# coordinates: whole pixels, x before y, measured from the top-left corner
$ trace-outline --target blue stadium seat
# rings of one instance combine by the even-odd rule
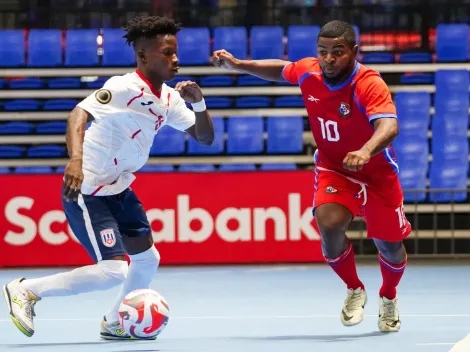
[[[14,171],[15,174],[48,174],[53,173],[53,169],[49,166],[36,166],[32,167],[28,166],[19,166],[21,167],[16,167]]]
[[[468,163],[462,164],[433,162],[430,169],[430,189],[466,189],[467,185]],[[467,192],[456,192],[448,192],[430,193],[430,201],[435,202],[447,202],[454,201],[459,202],[467,200]]]
[[[457,164],[468,164],[469,150],[469,141],[466,135],[462,136],[440,137],[437,136],[432,138],[432,151],[433,161],[438,162],[453,162]]]
[[[368,53],[364,54],[362,59],[362,63],[366,64],[375,63],[381,63],[385,64],[390,63],[390,64],[395,62],[395,58],[394,54],[390,53]]]
[[[94,66],[98,65],[98,54],[97,52],[98,48],[97,41],[98,31],[93,29],[68,29],[66,36],[65,62],[65,66],[73,66],[77,67],[84,66]]]
[[[86,87],[92,89],[99,89],[103,87],[103,86],[109,78],[110,77],[99,77],[95,80],[91,81],[85,83]]]
[[[274,100],[274,106],[277,107],[302,107],[302,109],[305,105],[304,104],[303,98],[300,96],[282,96],[284,97],[279,97]]]
[[[224,122],[223,118],[219,117],[212,117],[213,124],[214,128],[214,140],[212,146],[206,146],[199,143],[191,137],[189,138],[188,143],[188,155],[211,155],[223,153],[225,144],[224,129]]]
[[[33,29],[29,31],[28,44],[28,67],[56,67],[62,65],[62,32],[58,29]]]
[[[248,45],[247,32],[246,27],[216,27],[214,30],[214,39],[213,46],[214,50],[224,49],[233,54],[237,58],[242,59],[246,59],[247,55],[247,49]]]
[[[146,165],[137,171],[140,172],[146,172],[150,173],[157,172],[171,172],[175,171],[175,167],[172,165]]]
[[[205,100],[207,108],[215,109],[220,108],[229,108],[232,106],[232,102],[231,98],[225,97],[206,97]]]
[[[427,168],[428,164],[429,152],[429,145],[428,140],[424,140],[416,138],[411,137],[405,138],[396,139],[393,143],[393,148],[398,161],[399,166],[403,163],[411,162],[415,163],[416,167]]]
[[[4,109],[7,111],[31,111],[38,110],[39,108],[39,102],[35,100],[25,99],[18,99],[20,100],[15,100],[6,102],[4,105]]]
[[[433,116],[432,123],[433,141],[441,139],[452,138],[466,138],[468,131],[468,113],[454,113],[450,113],[436,114]]]
[[[0,174],[8,174],[12,171],[7,167],[0,167]]]
[[[250,97],[245,97],[237,98],[236,103],[236,107],[239,108],[266,108],[270,106],[270,103],[271,99],[267,97],[253,96],[248,96]]]
[[[304,124],[302,116],[293,116],[291,117],[268,117],[267,122],[267,152],[273,154],[292,153],[290,154],[301,153],[303,150],[303,138]]]
[[[306,57],[317,57],[317,39],[320,29],[318,26],[289,26],[288,30],[288,34],[287,49],[288,60],[294,62]]]
[[[180,61],[180,65],[205,65],[209,64],[210,52],[210,34],[208,28],[183,28],[178,34],[178,46],[179,50],[178,55]]]
[[[63,121],[55,121],[51,122],[41,123],[36,126],[36,133],[39,134],[66,134],[67,122]]]
[[[211,164],[186,164],[179,166],[178,171],[181,172],[210,172],[215,171],[215,166]]]
[[[271,85],[271,82],[260,78],[255,76],[247,75],[240,75],[237,80],[238,86],[262,86]]]
[[[407,73],[400,76],[400,83],[405,84],[434,84],[434,74],[430,73]]]
[[[24,154],[24,148],[20,147],[21,146],[5,145],[0,145],[0,158],[21,158]]]
[[[428,53],[416,52],[410,52],[406,53],[400,54],[399,59],[399,63],[431,63],[432,61],[432,55]]]
[[[30,157],[54,157],[56,158],[65,156],[65,147],[57,145],[41,145],[37,146],[29,147],[27,151],[27,156]]]
[[[437,62],[464,62],[468,61],[469,55],[469,26],[466,24],[439,24],[436,29],[436,54]]]
[[[51,89],[79,89],[81,86],[81,82],[80,78],[77,78],[71,77],[69,78],[60,78],[50,79],[48,82],[48,87]]]
[[[182,155],[185,151],[185,133],[176,130],[168,126],[164,126],[156,135],[152,146],[150,152],[150,156],[163,155]]]
[[[265,171],[289,171],[296,170],[297,168],[296,164],[292,163],[278,163],[280,164],[274,163],[270,163],[266,164],[261,164],[260,170]]]
[[[108,28],[103,30],[103,53],[102,66],[112,66],[116,67],[121,66],[131,66],[135,64],[135,54],[132,46],[127,45],[126,41],[123,37],[125,31],[121,29],[112,29]]]
[[[53,100],[49,100],[44,103],[43,109],[49,111],[69,111],[73,110],[76,106],[78,102],[77,100],[69,99],[55,99]]]
[[[228,131],[227,148],[227,154],[255,154],[260,153],[264,150],[263,123],[263,119],[260,117],[230,117],[228,120],[227,133]]]
[[[429,127],[430,119],[431,97],[430,93],[424,92],[397,92],[395,95],[395,104],[396,106],[400,133],[399,138],[406,136],[413,136],[414,138],[419,137],[427,140],[427,135]]]
[[[282,59],[284,54],[283,33],[282,27],[278,26],[253,26],[250,33],[251,45],[251,57],[253,60],[266,59]]]
[[[426,190],[426,182],[427,168],[428,167],[424,168],[410,160],[405,161],[407,162],[401,162],[398,159],[400,168],[399,177],[400,183],[402,187],[404,195],[405,202],[423,202],[426,198],[426,192],[406,192],[406,190]]]
[[[60,166],[55,169],[55,173],[59,174],[63,174],[65,171],[65,166]]]
[[[469,81],[469,74],[468,70],[437,70],[435,74],[436,94],[443,92],[449,92],[453,91],[462,92],[466,92],[468,97]]]
[[[469,107],[469,101],[468,92],[461,91],[459,92],[445,92],[441,90],[438,90],[435,95],[435,114],[453,114],[468,115]]]
[[[0,67],[17,67],[25,65],[25,38],[23,30],[0,30]]]
[[[232,86],[233,84],[233,79],[231,76],[223,75],[213,75],[211,76],[205,76],[200,78],[199,84],[201,87],[206,86]]]
[[[237,172],[252,171],[256,171],[256,167],[255,164],[223,164],[219,167],[219,171],[226,172]]]
[[[44,83],[41,79],[32,77],[27,77],[29,78],[15,79],[10,81],[10,88],[15,89],[39,89],[44,87]]]
[[[19,134],[31,134],[33,130],[33,126],[31,123],[25,122],[10,122],[6,123],[0,124],[0,134],[4,135]]]

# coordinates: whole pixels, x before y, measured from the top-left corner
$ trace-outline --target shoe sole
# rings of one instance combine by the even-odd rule
[[[156,340],[157,337],[151,338],[143,338],[125,337],[121,337],[114,335],[103,333],[101,333],[100,336],[102,339],[107,340],[115,340],[113,341],[120,340],[126,341],[135,340]]]
[[[3,293],[7,306],[9,310],[10,317],[15,326],[22,332],[25,336],[30,337],[34,334],[34,331],[30,332],[24,327],[21,324],[13,314],[12,311],[11,303],[10,302],[11,298],[9,292],[7,288],[7,285],[3,285]]]
[[[363,321],[363,316],[361,320],[355,323],[349,323],[349,322],[344,320],[341,312],[341,320],[342,324],[346,327],[350,327],[358,325]],[[362,305],[363,312],[368,301],[368,298],[367,295],[363,307]]]

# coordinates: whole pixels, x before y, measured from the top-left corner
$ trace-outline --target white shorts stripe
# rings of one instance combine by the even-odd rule
[[[102,256],[96,238],[92,225],[88,210],[85,204],[82,194],[78,194],[78,204],[82,210],[83,212],[83,216],[87,233],[90,241],[91,243],[98,261],[102,261]]]

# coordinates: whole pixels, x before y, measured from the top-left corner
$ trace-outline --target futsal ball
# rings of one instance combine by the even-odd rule
[[[165,299],[157,292],[150,289],[138,289],[128,294],[122,301],[119,308],[119,317],[122,328],[125,332],[135,338],[154,338],[162,332],[166,326],[169,320],[169,306]]]

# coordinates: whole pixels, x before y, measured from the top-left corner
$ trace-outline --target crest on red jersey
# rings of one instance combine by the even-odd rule
[[[349,117],[351,113],[351,109],[349,104],[343,102],[340,104],[339,111],[339,112],[342,118],[345,119]]]

